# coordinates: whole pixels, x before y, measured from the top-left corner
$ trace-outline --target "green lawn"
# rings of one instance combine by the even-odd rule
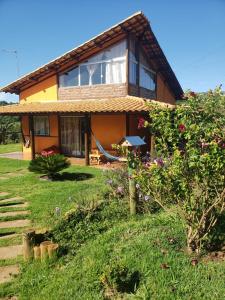
[[[66,170],[78,180],[59,182],[52,182],[40,181],[37,175],[27,173],[23,176],[2,181],[0,190],[11,192],[15,195],[19,195],[29,200],[31,207],[31,218],[35,227],[52,227],[59,222],[63,225],[57,229],[58,238],[62,246],[66,243],[71,246],[70,253],[59,258],[52,262],[31,262],[27,264],[22,264],[21,276],[11,284],[6,284],[0,292],[0,297],[16,294],[22,299],[36,300],[75,299],[89,300],[96,299],[125,299],[190,300],[208,299],[223,300],[225,293],[225,262],[206,262],[200,261],[195,267],[191,263],[192,258],[184,252],[185,243],[182,225],[172,213],[147,214],[134,217],[128,216],[128,204],[126,200],[103,202],[105,206],[101,209],[96,210],[95,216],[88,210],[86,218],[82,213],[78,215],[77,223],[71,223],[66,229],[67,221],[64,216],[58,217],[54,215],[55,207],[60,207],[63,214],[77,203],[87,204],[92,200],[103,200],[103,194],[106,189],[103,176],[101,170],[89,167],[81,167],[73,166]],[[25,172],[27,166],[27,162],[4,159],[0,159],[0,172],[13,171],[19,170]],[[113,282],[118,281],[118,276],[123,283],[122,287],[134,286],[133,294],[123,290],[119,295],[110,287]],[[124,273],[126,269],[133,279],[127,283]],[[82,174],[90,174],[80,180]]]
[[[2,145],[1,143],[0,148],[0,154],[14,152],[22,151],[22,145],[19,143],[15,144],[10,144]]]

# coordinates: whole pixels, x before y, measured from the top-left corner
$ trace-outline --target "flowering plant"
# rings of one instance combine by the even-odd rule
[[[188,91],[185,96],[186,101],[177,105],[176,108],[172,109],[154,104],[150,104],[149,112],[151,123],[145,124],[155,136],[156,144],[156,150],[158,157],[147,169],[146,167],[137,172],[138,180],[145,194],[148,193],[151,198],[162,207],[167,208],[170,203],[176,204],[178,214],[184,221],[186,228],[188,249],[192,251],[200,251],[203,244],[206,245],[209,241],[210,232],[225,209],[225,197],[224,193],[225,185],[225,151],[224,147],[225,143],[225,96],[219,87],[213,91],[203,94],[198,94]]]

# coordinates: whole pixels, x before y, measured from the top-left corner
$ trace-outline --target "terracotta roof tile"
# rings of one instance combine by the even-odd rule
[[[67,113],[74,112],[78,113],[101,112],[140,112],[147,111],[148,109],[146,104],[148,100],[143,98],[127,96],[128,97],[114,98],[98,99],[82,100],[60,101],[37,102],[18,104],[4,106],[0,106],[0,115],[13,115],[43,113]]]

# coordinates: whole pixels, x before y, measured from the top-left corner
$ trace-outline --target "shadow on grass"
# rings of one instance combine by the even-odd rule
[[[92,174],[86,173],[74,173],[65,172],[58,174],[54,176],[53,181],[82,181],[90,179],[94,177]]]

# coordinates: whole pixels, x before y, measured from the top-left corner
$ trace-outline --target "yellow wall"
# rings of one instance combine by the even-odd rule
[[[126,134],[126,118],[125,114],[115,115],[105,114],[101,114],[103,115],[92,115],[91,118],[91,128],[95,136],[99,141],[104,148],[110,150],[112,149],[111,144],[115,144],[120,142],[120,141]],[[92,137],[91,143],[92,149],[97,148],[93,139]]]
[[[32,102],[39,102],[49,100],[57,100],[57,76],[55,75],[53,76],[48,78],[26,89],[20,93],[20,101],[21,103]]]
[[[164,80],[160,74],[158,74],[157,79],[157,100],[159,101],[166,102],[171,104],[175,104],[175,97],[169,87]]]

